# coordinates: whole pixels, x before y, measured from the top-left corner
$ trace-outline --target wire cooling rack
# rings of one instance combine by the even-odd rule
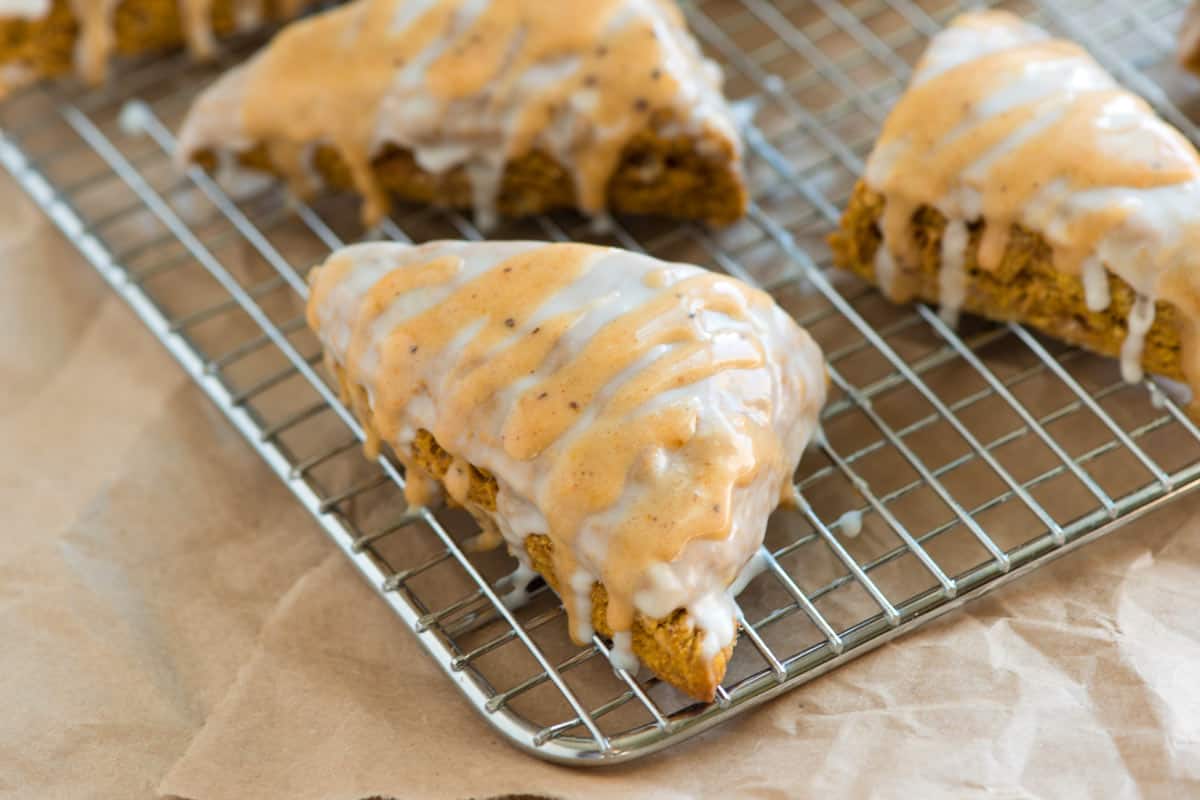
[[[659,682],[612,669],[603,640],[582,649],[569,643],[561,607],[544,586],[525,593],[511,585],[512,560],[501,553],[473,553],[467,543],[475,529],[461,512],[405,508],[400,471],[390,462],[367,463],[357,445],[363,433],[319,371],[319,346],[303,324],[304,271],[332,248],[361,237],[353,200],[327,197],[312,205],[295,203],[267,182],[226,193],[202,174],[179,175],[170,164],[176,126],[197,90],[216,73],[179,57],[133,65],[104,92],[38,88],[0,105],[0,160],[217,404],[488,721],[513,742],[540,757],[573,764],[615,764],[678,742],[821,674],[1195,487],[1200,479],[1200,432],[1157,384],[1125,385],[1114,363],[1040,338],[1015,325],[996,326],[969,319],[955,333],[925,306],[894,308],[863,283],[827,270],[829,233],[885,115],[930,36],[962,8],[939,0],[697,0],[686,7],[695,33],[727,70],[729,95],[758,105],[746,138],[754,201],[747,219],[723,232],[643,220],[623,220],[602,237],[571,215],[506,224],[496,237],[595,240],[707,265],[764,286],[815,335],[827,352],[834,392],[824,415],[824,440],[810,448],[797,474],[798,509],[773,516],[761,558],[763,570],[741,597],[741,641],[715,704],[696,704]],[[1173,67],[1172,52],[1183,1],[1058,0],[998,3],[1080,41],[1196,142],[1200,133],[1183,112],[1200,87]],[[381,228],[382,236],[405,240],[480,237],[468,219],[454,212],[403,207]],[[245,57],[254,41],[229,44],[221,69]]]

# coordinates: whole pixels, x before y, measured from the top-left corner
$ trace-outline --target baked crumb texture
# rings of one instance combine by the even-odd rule
[[[703,656],[703,633],[696,628],[685,610],[677,610],[666,619],[652,619],[638,612],[632,630],[632,651],[642,663],[663,680],[697,699],[712,702],[733,649],[732,644],[720,651],[710,661]],[[466,508],[486,530],[493,523],[485,513],[496,511],[496,480],[486,471],[472,466]],[[441,481],[453,460],[428,431],[420,430],[414,444],[413,461],[432,476]],[[532,566],[557,593],[560,588],[560,580],[553,568],[553,544],[548,536],[535,534],[526,537],[524,545]],[[600,636],[610,639],[613,635],[607,624],[607,593],[602,583],[594,583],[591,592],[591,611],[592,625]],[[454,503],[447,494],[447,502]]]
[[[1101,312],[1087,309],[1082,278],[1061,271],[1054,266],[1051,248],[1042,237],[1016,226],[997,269],[981,269],[977,256],[986,221],[971,225],[966,261],[967,292],[962,309],[993,320],[1018,322],[1048,335],[1101,354],[1118,357],[1127,334],[1127,323],[1136,295],[1121,277],[1108,273],[1111,302]],[[860,181],[831,241],[836,265],[876,284],[875,257],[881,242],[880,223],[885,207],[885,199]],[[915,289],[915,299],[935,304],[939,302],[939,277],[945,217],[927,205],[912,215],[911,231],[920,251],[915,271],[908,271],[900,282]],[[1146,337],[1141,364],[1150,372],[1184,381],[1180,358],[1180,339],[1175,309],[1169,302],[1157,301],[1154,322]]]
[[[612,662],[630,670],[643,663],[668,683],[706,702],[714,697],[736,639],[739,611],[733,596],[752,574],[771,512],[792,497],[792,476],[817,426],[828,378],[819,346],[769,295],[724,275],[627,251],[579,243],[439,241],[417,246],[391,242],[364,243],[341,249],[311,272],[307,320],[325,348],[325,362],[365,433],[365,452],[376,457],[384,444],[406,469],[405,496],[410,506],[430,506],[447,496],[473,513],[482,530],[477,546],[504,544],[525,568],[538,571],[562,598],[572,641],[585,646],[597,632],[612,641]]]
[[[961,309],[996,320],[1019,322],[1055,338],[1117,359],[1124,382],[1138,385],[1148,372],[1189,383],[1195,412],[1200,384],[1200,155],[1192,142],[1158,116],[1146,100],[1124,88],[1079,44],[1054,36],[1008,12],[993,10],[961,14],[931,40],[908,85],[885,121],[832,243],[835,263],[876,284],[894,302],[921,300],[939,304],[942,319],[953,326]]]
[[[129,57],[179,48],[189,44],[188,25],[185,16],[186,0],[121,0],[111,11],[111,18],[95,34],[96,46],[92,54],[81,43],[82,25],[69,0],[50,0],[48,11],[40,16],[25,17],[0,15],[0,96],[35,79],[57,77],[76,72],[87,82],[97,84],[107,77],[108,60],[103,51],[119,56]],[[253,20],[242,0],[211,0],[206,25],[197,21],[194,41],[199,49],[207,49],[209,38],[227,36]],[[290,18],[303,4],[291,0],[266,0],[258,13],[264,21]],[[212,53],[195,53],[203,59]],[[102,0],[89,0],[99,6]]]
[[[743,216],[749,199],[740,170],[731,166],[738,157],[727,140],[716,139],[706,144],[703,155],[694,138],[686,136],[666,137],[649,128],[634,136],[626,147],[607,188],[607,208],[619,213],[652,215],[704,221],[714,225],[728,225]],[[539,150],[510,160],[505,166],[494,208],[502,216],[516,218],[576,207],[576,188],[570,173],[552,157]],[[436,175],[419,167],[410,151],[390,145],[371,161],[371,168],[381,186],[392,196],[407,201],[467,210],[474,206],[473,187],[464,167]],[[312,164],[325,185],[335,190],[352,190],[356,187],[344,160],[332,146],[316,147]],[[239,166],[285,178],[289,173],[271,160],[267,145],[261,144],[236,156]],[[218,160],[210,148],[195,154],[194,161],[210,173],[216,171]]]

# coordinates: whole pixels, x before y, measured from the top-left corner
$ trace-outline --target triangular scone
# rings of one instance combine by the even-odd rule
[[[595,631],[612,640],[619,663],[635,668],[637,658],[665,680],[699,699],[712,700],[733,645],[736,631],[732,589],[762,543],[769,513],[791,494],[793,474],[827,393],[824,366],[818,346],[769,296],[729,277],[616,249],[577,244],[436,242],[416,247],[394,243],[357,245],[336,253],[312,274],[308,321],[324,344],[326,362],[369,436],[369,455],[384,443],[405,466],[409,503],[426,505],[443,492],[474,515],[492,543],[504,542],[523,565],[542,574],[563,600],[575,641],[587,642]]]
[[[387,213],[389,194],[415,201],[475,209],[485,225],[498,214],[523,215],[572,206],[595,218],[611,211],[656,214],[726,223],[743,215],[748,201],[740,164],[741,147],[730,111],[720,92],[720,69],[703,57],[672,0],[590,0],[581,3],[538,0],[357,0],[345,6],[287,27],[258,56],[222,77],[199,98],[181,129],[179,153],[182,160],[216,168],[247,167],[281,174],[302,197],[322,184],[354,188],[364,196],[364,220],[371,225]]]
[[[961,309],[999,320],[1015,320],[1096,352],[1120,357],[1124,379],[1137,382],[1145,370],[1198,384],[1200,369],[1196,322],[1200,316],[1200,159],[1193,145],[1156,115],[1142,99],[1121,88],[1084,50],[1000,11],[966,14],[934,38],[908,89],[889,118],[833,241],[836,263],[876,283],[898,303],[917,298],[941,303],[944,319],[953,320]]]
[[[289,19],[314,2],[310,0],[18,0],[0,4],[0,94],[37,78],[61,75],[73,71],[90,84],[100,83],[107,75],[113,54],[128,56],[174,48],[186,44],[195,57],[205,59],[213,56],[218,36],[252,28],[268,21]]]

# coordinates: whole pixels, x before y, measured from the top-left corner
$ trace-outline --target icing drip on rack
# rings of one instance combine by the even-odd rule
[[[308,314],[334,369],[348,385],[362,387],[354,408],[370,432],[370,447],[385,441],[406,465],[412,503],[428,500],[427,481],[411,457],[417,431],[427,429],[455,460],[490,471],[498,483],[493,525],[517,558],[525,558],[524,541],[530,534],[548,534],[573,637],[582,642],[591,638],[591,587],[601,581],[608,593],[607,622],[617,634],[630,632],[636,611],[658,620],[683,607],[705,634],[704,647],[712,656],[733,640],[735,614],[729,589],[759,548],[768,515],[791,490],[792,472],[813,432],[825,392],[824,366],[817,345],[767,295],[725,276],[614,249],[575,244],[438,242],[418,247],[388,243],[362,244],[339,252],[314,273]],[[446,491],[464,500],[467,486],[451,478]],[[619,636],[613,644],[622,653],[629,641]]]
[[[1125,379],[1141,380],[1143,343],[1154,318],[1154,303],[1162,298],[1176,306],[1182,325],[1184,371],[1195,385],[1200,368],[1192,333],[1200,314],[1200,156],[1184,137],[1160,119],[1142,99],[1120,87],[1085,51],[1001,11],[964,14],[933,40],[908,89],[891,114],[866,167],[866,185],[886,198],[882,226],[883,243],[876,257],[876,276],[884,291],[896,301],[911,299],[920,252],[910,224],[917,209],[930,206],[946,217],[939,280],[943,319],[954,321],[966,297],[965,262],[970,244],[969,225],[985,222],[977,256],[980,269],[996,269],[1006,250],[1013,225],[1041,235],[1052,247],[1055,267],[1082,280],[1087,307],[1099,312],[1111,305],[1107,269],[1130,285],[1138,298],[1129,317],[1121,359]]]
[[[392,147],[410,152],[420,168],[438,177],[461,167],[470,179],[479,221],[486,225],[495,218],[495,200],[507,162],[532,152],[546,154],[573,175],[578,207],[593,217],[604,217],[608,182],[632,137],[655,125],[663,133],[707,131],[739,151],[732,115],[720,93],[721,71],[702,56],[677,7],[668,0],[590,0],[586,3],[548,3],[543,0],[360,0],[288,27],[257,57],[226,75],[201,96],[182,128],[180,154],[185,162],[199,152],[226,149],[247,150],[259,142],[272,142],[271,160],[299,192],[308,192],[312,153],[301,148],[317,141],[335,147],[364,199],[364,220],[371,226],[387,213],[388,199],[371,168],[372,159]]]

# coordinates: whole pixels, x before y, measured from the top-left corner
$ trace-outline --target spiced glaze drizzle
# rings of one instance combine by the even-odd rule
[[[288,27],[258,57],[228,74],[202,95],[182,128],[180,154],[185,161],[200,151],[227,153],[267,142],[272,162],[300,195],[310,193],[319,179],[312,160],[319,144],[335,148],[364,198],[364,222],[374,225],[387,211],[388,199],[372,169],[372,159],[390,146],[411,152],[420,168],[436,176],[461,167],[469,177],[480,224],[492,223],[504,168],[512,160],[536,150],[552,158],[573,176],[579,209],[597,218],[605,213],[607,184],[632,136],[655,125],[664,136],[688,133],[724,143],[735,159],[741,151],[731,115],[720,93],[721,71],[703,56],[671,0],[589,0],[585,3],[530,0],[358,0]]]

